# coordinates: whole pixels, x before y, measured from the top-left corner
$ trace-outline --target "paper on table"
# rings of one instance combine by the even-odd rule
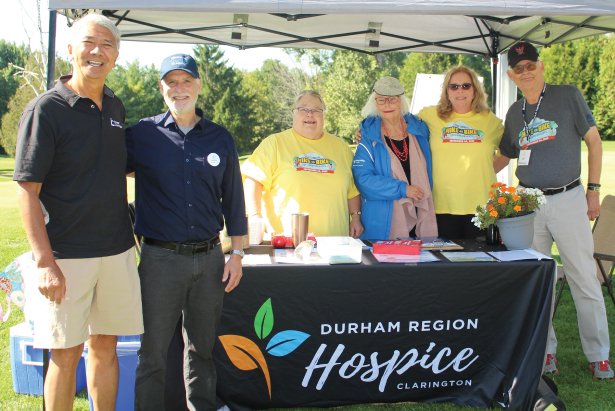
[[[242,266],[259,265],[270,265],[273,263],[271,257],[267,254],[246,254],[242,260]]]
[[[442,255],[452,262],[471,262],[498,261],[493,257],[484,252],[441,252]]]
[[[419,263],[440,261],[439,258],[434,255],[429,251],[421,250],[420,255],[405,255],[383,254],[372,254],[379,262],[384,263]]]
[[[528,260],[532,260],[553,259],[531,248],[526,249],[519,250],[501,251],[497,252],[495,251],[489,252],[489,254],[501,261],[511,261]]]

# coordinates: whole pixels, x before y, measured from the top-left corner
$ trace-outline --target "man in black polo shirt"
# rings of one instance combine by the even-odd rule
[[[134,244],[127,206],[125,169],[126,156],[124,124],[125,112],[122,102],[103,84],[118,57],[119,31],[110,20],[100,15],[88,15],[74,24],[68,49],[73,62],[73,74],[60,78],[53,89],[32,100],[26,108],[20,121],[14,177],[18,184],[18,196],[24,226],[39,274],[39,289],[47,309],[36,318],[34,340],[36,347],[51,348],[51,359],[44,387],[47,410],[71,410],[75,391],[75,374],[85,341],[88,337],[88,389],[96,409],[114,409],[118,382],[118,367],[116,350],[116,335],[139,334],[143,331],[139,280],[136,268]]]
[[[138,411],[164,410],[165,374],[167,352],[179,318],[183,320],[184,354],[184,378],[190,410],[215,410],[216,376],[212,355],[224,294],[233,290],[241,279],[242,238],[247,231],[243,190],[237,152],[232,138],[226,129],[204,118],[196,103],[201,86],[197,65],[192,56],[178,54],[167,57],[162,63],[160,73],[160,89],[169,110],[155,117],[144,119],[127,131],[128,171],[135,171],[136,185],[136,214],[135,231],[144,237],[139,271],[141,283],[145,332],[142,339],[136,376],[135,405]],[[225,224],[232,243],[231,256],[226,264],[218,235]]]

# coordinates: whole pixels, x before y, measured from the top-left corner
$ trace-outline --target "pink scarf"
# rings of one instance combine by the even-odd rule
[[[433,199],[429,183],[426,167],[426,162],[424,156],[417,143],[414,135],[408,132],[409,140],[409,150],[410,174],[412,181],[412,185],[420,187],[424,191],[424,196],[422,200],[416,200],[409,198],[404,198],[394,201],[391,225],[389,236],[390,239],[402,238],[408,237],[410,231],[416,226],[415,232],[418,237],[434,237],[438,235]],[[409,183],[402,166],[393,152],[384,140],[384,135],[381,136],[389,154],[391,161],[391,169],[393,178]]]

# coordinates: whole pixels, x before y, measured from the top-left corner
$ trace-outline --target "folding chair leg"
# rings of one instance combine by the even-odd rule
[[[615,296],[613,291],[612,278],[612,273],[607,274],[600,260],[597,260],[598,266],[604,280],[604,284],[607,288],[607,290],[612,300],[614,305],[615,305]]]
[[[557,290],[555,298],[553,312],[552,319],[555,318],[556,311],[562,295],[567,282],[565,274],[560,280],[560,283]],[[615,299],[614,302],[615,304]]]

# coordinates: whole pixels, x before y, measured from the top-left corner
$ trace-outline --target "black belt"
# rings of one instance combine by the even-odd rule
[[[192,243],[179,243],[162,241],[150,238],[143,238],[144,243],[150,245],[174,251],[177,254],[187,256],[208,251],[220,244],[219,236],[216,236],[211,239],[205,241]]]
[[[565,186],[557,188],[552,188],[540,189],[543,193],[543,194],[548,196],[558,194],[572,189],[580,185],[581,183],[580,179],[577,179]],[[520,185],[527,188],[536,188],[534,187],[528,186],[520,182]]]

